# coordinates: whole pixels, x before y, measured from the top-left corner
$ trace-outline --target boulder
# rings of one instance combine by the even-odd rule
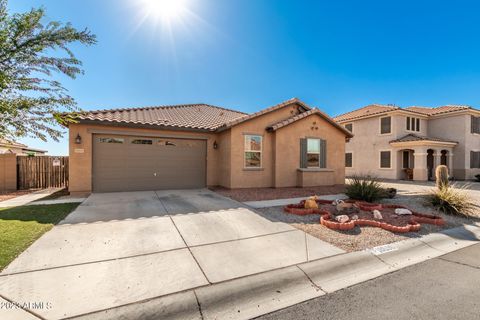
[[[372,211],[374,219],[378,219],[379,220],[383,219],[383,217],[380,211],[378,210],[374,210]]]
[[[340,216],[336,216],[335,219],[337,222],[344,223],[349,221],[349,217],[346,215],[338,215]]]
[[[400,215],[412,215],[412,211],[409,210],[404,208],[399,208],[395,209],[395,214]]]

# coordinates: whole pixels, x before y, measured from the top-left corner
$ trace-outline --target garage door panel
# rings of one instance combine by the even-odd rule
[[[202,140],[172,139],[98,135],[94,135],[93,168],[93,190],[97,192],[120,191],[153,190],[176,188],[197,188],[204,187],[206,183],[206,142]],[[134,144],[133,141],[145,143],[149,141],[153,144]],[[116,142],[120,141],[124,143],[112,143],[112,141]]]

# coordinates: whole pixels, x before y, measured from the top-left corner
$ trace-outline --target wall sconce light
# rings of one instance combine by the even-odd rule
[[[213,147],[214,149],[218,149],[218,143],[215,141],[214,140]]]
[[[75,139],[75,143],[77,144],[81,144],[82,140],[81,136],[78,134],[77,135]]]

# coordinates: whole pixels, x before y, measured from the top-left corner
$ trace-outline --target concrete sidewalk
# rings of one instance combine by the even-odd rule
[[[0,208],[14,207],[18,206],[27,205],[31,205],[33,202],[46,197],[59,191],[63,189],[64,188],[47,188],[49,189],[45,189],[37,191],[24,195],[16,197],[15,198],[3,201],[0,202]]]

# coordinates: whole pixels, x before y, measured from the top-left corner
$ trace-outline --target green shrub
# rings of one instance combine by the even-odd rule
[[[448,187],[438,188],[433,188],[428,196],[428,200],[431,205],[440,211],[449,214],[468,216],[477,216],[474,205],[467,194],[464,187],[458,188],[453,185]]]
[[[369,202],[373,202],[384,197],[385,197],[385,190],[381,186],[381,185],[375,178],[368,176],[353,176],[350,180],[346,187],[346,195],[352,199],[365,201]]]

